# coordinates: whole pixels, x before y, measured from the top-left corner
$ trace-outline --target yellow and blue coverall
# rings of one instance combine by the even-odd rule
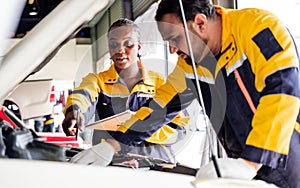
[[[70,111],[76,109],[80,109],[84,116],[86,123],[96,114],[97,119],[103,119],[119,113],[129,109],[133,112],[137,111],[141,106],[146,105],[152,100],[157,88],[161,86],[165,80],[161,75],[156,72],[147,70],[138,62],[140,68],[143,76],[141,80],[133,86],[131,90],[129,89],[119,76],[113,64],[111,65],[109,69],[98,74],[90,73],[84,78],[79,86],[68,97],[65,110],[65,114]],[[169,162],[175,163],[176,161],[171,145],[182,139],[186,133],[184,126],[187,125],[189,118],[184,116],[183,114],[180,114],[173,118],[171,122],[150,134],[141,141],[137,142],[133,139],[128,145],[124,144],[121,138],[115,137],[121,144],[122,152],[150,156],[150,157],[163,159]],[[111,138],[110,134],[114,134],[109,131],[104,131],[94,130],[93,140],[93,144],[97,144],[103,139]],[[138,129],[131,134],[145,134],[138,131]]]
[[[290,33],[276,17],[267,11],[255,9],[234,10],[216,6],[216,12],[222,16],[222,48],[220,54],[216,57],[207,56],[204,60],[197,65],[197,72],[206,111],[215,129],[229,156],[235,158],[241,157],[251,161],[264,164],[255,178],[276,184],[280,187],[300,187],[300,129],[300,80],[298,52]],[[198,97],[195,85],[196,80],[190,63],[179,58],[174,71],[169,75],[165,84],[157,89],[155,97],[148,106],[143,107],[115,133],[124,137],[123,141],[129,143],[133,140],[139,142],[150,135],[175,116],[177,112],[187,107],[193,100]],[[252,111],[236,80],[235,71],[236,69],[239,73],[257,111]],[[144,130],[145,135],[135,135],[130,132],[138,127]],[[247,27],[247,23],[251,23],[257,27]],[[132,136],[125,138],[128,134]]]

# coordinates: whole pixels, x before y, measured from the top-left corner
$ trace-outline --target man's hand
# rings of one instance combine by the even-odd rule
[[[74,110],[69,112],[65,115],[65,118],[62,123],[63,130],[67,136],[72,136],[76,135],[77,129],[76,131],[77,127],[80,131],[83,131],[84,123],[84,117],[82,113],[78,110]]]
[[[221,178],[241,179],[248,180],[252,180],[258,172],[251,166],[242,159],[224,158],[218,158],[217,161],[221,176]],[[202,180],[209,179],[217,178],[215,167],[212,161],[211,160],[208,164],[204,166],[199,169],[196,175],[196,179],[193,182],[193,184],[196,184]]]
[[[110,163],[113,157],[114,153],[120,150],[120,145],[117,141],[110,139],[105,142],[100,143],[88,149],[84,150],[73,157],[71,158],[70,162],[75,163],[90,165],[93,165],[106,166]]]

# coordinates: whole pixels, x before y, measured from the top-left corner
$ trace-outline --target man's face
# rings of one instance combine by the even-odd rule
[[[168,41],[170,46],[170,53],[176,53],[181,57],[185,59],[186,58],[191,55],[190,54],[185,33],[184,29],[183,24],[177,16],[173,14],[165,14],[162,19],[158,24],[158,28],[160,33],[161,33],[163,40]],[[187,24],[189,32],[189,37],[190,39],[194,57],[196,62],[200,62],[203,58],[203,57],[207,55],[208,48],[206,46],[206,42],[201,39],[199,33],[197,33],[198,31],[194,29],[192,20],[191,22],[190,20]]]

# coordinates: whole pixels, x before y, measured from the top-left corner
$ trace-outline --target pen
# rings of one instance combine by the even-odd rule
[[[76,123],[74,127],[76,128],[75,135],[76,141],[78,139],[79,133],[79,126],[78,128],[79,116],[80,110],[79,108],[77,112]]]

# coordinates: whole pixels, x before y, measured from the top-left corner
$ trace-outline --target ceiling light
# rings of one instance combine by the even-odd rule
[[[29,0],[28,2],[31,6],[30,10],[29,15],[34,16],[38,14],[40,10],[40,8],[38,4],[38,1],[36,0]]]

